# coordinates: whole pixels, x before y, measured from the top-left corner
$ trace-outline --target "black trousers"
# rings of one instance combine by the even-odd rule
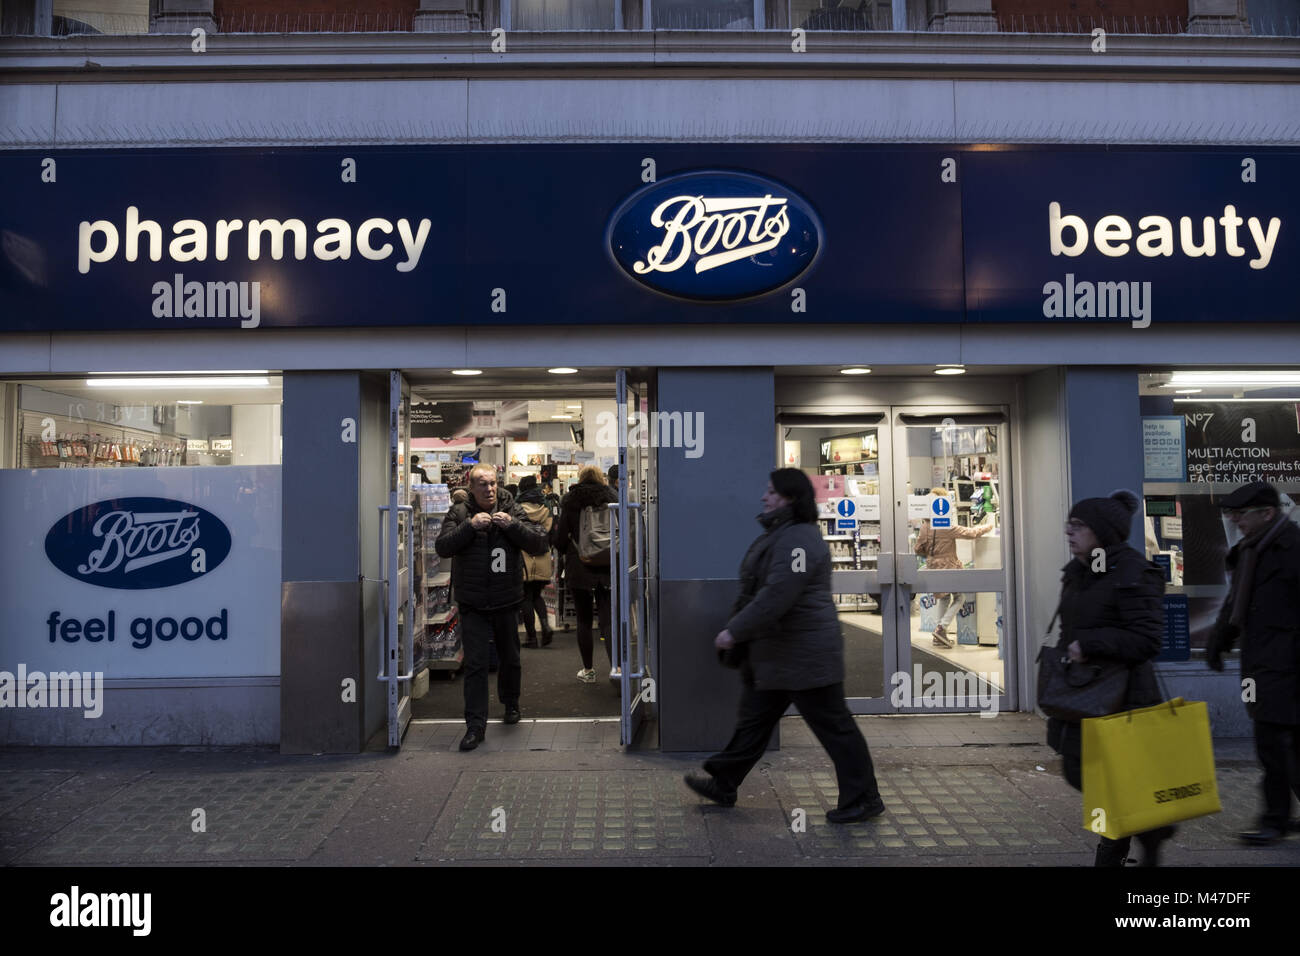
[[[521,672],[517,606],[493,611],[480,611],[460,604],[464,658],[464,681],[465,719],[467,728],[485,729],[488,716],[488,681],[489,647],[495,645],[500,663],[497,679],[498,700],[507,707],[518,707],[521,686]]]
[[[1294,725],[1255,721],[1254,733],[1257,755],[1264,772],[1262,785],[1265,808],[1260,820],[1261,827],[1275,827],[1285,831],[1290,817],[1290,802],[1293,792],[1300,800],[1300,726]]]
[[[808,690],[760,690],[746,683],[741,699],[737,724],[730,741],[724,750],[705,761],[704,769],[726,788],[734,792],[762,756],[773,731],[792,702],[830,757],[835,767],[839,788],[839,807],[844,808],[864,798],[879,797],[879,791],[868,746],[845,703],[842,682]]]
[[[570,589],[577,618],[577,641],[584,669],[593,668],[593,601],[607,655],[614,666],[619,662],[619,649],[615,646],[611,626],[611,593],[607,586],[599,584],[593,589]]]
[[[535,613],[541,622],[541,628],[544,635],[550,632],[548,613],[542,593],[548,581],[524,581],[525,598],[519,607],[519,613],[524,625],[529,643],[536,643],[536,630],[534,620]]]

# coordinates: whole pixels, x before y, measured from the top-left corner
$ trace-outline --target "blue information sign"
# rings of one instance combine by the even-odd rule
[[[1188,596],[1180,594],[1164,596],[1165,624],[1164,643],[1158,661],[1185,661],[1190,659],[1190,626]]]

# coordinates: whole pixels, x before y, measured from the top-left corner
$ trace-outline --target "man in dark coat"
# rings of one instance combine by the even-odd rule
[[[470,495],[466,502],[454,504],[445,517],[435,546],[439,557],[452,557],[454,589],[461,620],[465,658],[464,694],[467,732],[460,744],[460,750],[473,750],[484,739],[488,712],[488,678],[489,642],[494,642],[499,655],[498,696],[505,709],[505,722],[512,725],[520,720],[519,700],[521,684],[520,650],[518,638],[518,608],[524,596],[521,550],[533,555],[546,554],[549,545],[546,533],[528,521],[523,511],[504,490],[498,490],[495,467],[476,464],[468,475]]]
[[[1130,673],[1124,710],[1158,704],[1162,699],[1151,660],[1159,654],[1164,630],[1163,572],[1125,542],[1139,503],[1135,493],[1121,489],[1106,498],[1082,499],[1071,509],[1065,533],[1073,559],[1063,570],[1059,609],[1060,633],[1057,649],[1073,661],[1112,660],[1128,664]],[[1063,758],[1063,775],[1071,786],[1082,791],[1080,722],[1050,718],[1047,741]],[[1130,837],[1113,840],[1102,836],[1094,858],[1097,866],[1124,866],[1131,843]],[[1135,835],[1144,849],[1143,865],[1157,865],[1161,843],[1174,834],[1171,826]]]
[[[1241,833],[1242,840],[1253,845],[1268,845],[1282,840],[1289,826],[1290,800],[1293,793],[1300,799],[1300,529],[1281,511],[1278,491],[1266,482],[1255,482],[1238,489],[1219,503],[1243,537],[1229,552],[1226,563],[1233,576],[1230,592],[1221,609],[1207,647],[1207,663],[1213,670],[1223,670],[1222,658],[1240,637],[1243,699],[1254,725],[1257,754],[1264,771],[1263,790],[1265,808],[1257,829]]]

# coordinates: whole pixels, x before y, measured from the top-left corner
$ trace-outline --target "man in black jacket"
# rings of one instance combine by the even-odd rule
[[[1255,482],[1238,489],[1219,503],[1243,537],[1229,552],[1226,565],[1232,573],[1231,590],[1219,614],[1207,646],[1207,664],[1214,670],[1223,670],[1222,658],[1240,637],[1243,699],[1254,726],[1257,754],[1264,771],[1263,790],[1265,807],[1257,829],[1240,834],[1243,841],[1253,845],[1268,845],[1280,841],[1288,830],[1291,793],[1300,798],[1300,529],[1281,511],[1278,491],[1266,482]]]
[[[484,739],[488,712],[488,668],[489,642],[494,642],[499,655],[498,696],[505,708],[505,723],[514,724],[520,720],[519,700],[521,685],[520,648],[518,638],[518,607],[524,597],[521,549],[536,556],[547,552],[549,545],[546,533],[526,519],[523,511],[504,490],[498,490],[495,467],[477,464],[468,475],[470,494],[468,501],[453,505],[444,520],[435,546],[439,557],[453,557],[453,585],[461,618],[465,664],[464,687],[467,732],[459,746],[462,751],[473,750]]]

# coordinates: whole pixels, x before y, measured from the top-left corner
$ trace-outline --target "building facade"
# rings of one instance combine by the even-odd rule
[[[412,690],[406,653],[385,643],[408,583],[383,555],[412,532],[393,515],[415,495],[406,463],[411,451],[454,463],[437,429],[420,445],[421,404],[579,400],[584,417],[547,464],[572,452],[623,467],[624,536],[622,636],[637,658],[619,687],[628,728],[641,701],[663,750],[703,750],[726,742],[738,689],[713,658],[768,470],[785,463],[815,478],[845,626],[849,696],[857,713],[1033,709],[1035,658],[1056,603],[1069,502],[1127,486],[1145,498],[1130,541],[1170,568],[1162,675],[1172,693],[1209,701],[1220,732],[1241,730],[1239,674],[1204,667],[1205,628],[1226,589],[1221,557],[1231,541],[1214,499],[1257,476],[1300,494],[1300,308],[1296,302],[1300,95],[1294,8],[1207,2],[1081,12],[967,1],[800,9],[795,3],[542,5],[438,0],[278,9],[271,3],[17,4],[0,5],[0,158],[7,190],[0,236],[0,475],[6,557],[0,672],[101,674],[102,715],[16,695],[0,712],[5,742],[28,744],[278,744],[288,752],[355,752],[377,738]],[[959,548],[961,569],[933,568],[921,542],[946,522],[987,530]],[[472,447],[510,477],[511,438]],[[543,443],[553,435],[536,420],[514,438]],[[951,648],[932,636],[953,606]]]

